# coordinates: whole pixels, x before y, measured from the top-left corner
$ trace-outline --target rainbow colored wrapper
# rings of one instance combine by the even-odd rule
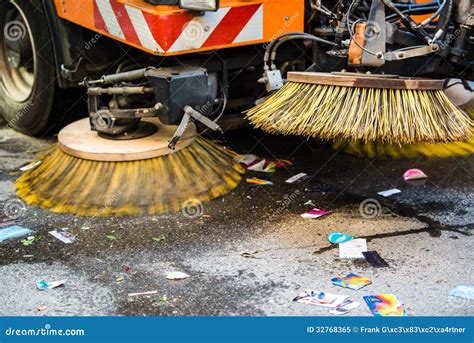
[[[403,305],[395,295],[391,294],[377,294],[375,295],[365,296],[363,297],[374,316],[405,316],[407,315]]]
[[[339,276],[335,278],[331,279],[332,283],[335,285],[354,290],[358,290],[370,284],[371,284],[371,282],[367,277],[361,276],[351,273],[350,274]]]
[[[245,169],[258,172],[273,173],[279,168],[288,166],[293,164],[292,162],[287,160],[271,159],[262,159],[255,155],[240,155],[235,158],[235,161],[241,164]]]
[[[246,182],[250,184],[259,186],[264,185],[273,185],[273,182],[268,180],[265,180],[257,178],[248,178],[247,177]]]

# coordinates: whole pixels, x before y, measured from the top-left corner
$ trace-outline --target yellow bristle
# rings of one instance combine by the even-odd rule
[[[396,144],[388,144],[373,142],[364,143],[362,142],[356,142],[338,141],[333,144],[333,149],[338,150],[343,148],[346,153],[358,156],[364,156],[370,158],[380,158],[401,159],[399,158],[414,159],[423,156],[430,158],[444,158],[454,156],[462,156],[472,154],[474,153],[474,138],[467,141],[446,143],[432,143],[404,144],[400,145]]]
[[[378,157],[396,159],[402,158],[413,159],[422,156],[430,158],[445,158],[453,156],[460,156],[469,155],[474,153],[474,136],[467,141],[444,143],[440,143],[396,144],[390,144],[378,142],[369,142],[365,143],[360,141],[352,142],[354,141],[347,142],[343,140],[336,140],[332,147],[337,150],[343,148],[345,152],[350,154],[372,158]],[[474,117],[474,107],[469,107],[466,111],[472,120]]]
[[[39,158],[43,162],[36,168],[26,172],[17,180],[17,194],[28,204],[45,208],[54,212],[96,217],[153,214],[180,210],[189,202],[204,202],[226,194],[235,188],[241,180],[242,168],[234,161],[235,153],[202,138],[198,138],[186,148],[165,156],[146,160],[127,162],[105,162],[85,160],[71,156],[63,152],[56,146]]]
[[[464,140],[471,138],[474,122],[440,90],[410,90],[342,87],[289,82],[285,86],[265,101],[247,112],[247,117],[257,127],[267,132],[325,139],[337,139],[369,141],[381,141],[391,143],[445,142]]]

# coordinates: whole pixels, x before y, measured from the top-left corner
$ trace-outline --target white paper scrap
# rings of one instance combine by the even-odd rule
[[[175,272],[171,272],[167,274],[166,278],[169,280],[179,280],[183,279],[188,278],[191,276],[187,274],[182,272],[176,271]]]
[[[339,244],[339,258],[344,259],[366,259],[362,253],[367,251],[367,243],[366,239],[354,239],[347,242]]]
[[[376,193],[378,194],[385,197],[388,197],[395,194],[401,193],[401,190],[397,189],[392,189],[384,191],[383,191]]]
[[[286,180],[286,183],[291,184],[292,184],[299,181],[300,180],[306,177],[309,174],[303,173],[299,173],[290,178]]]
[[[235,159],[236,162],[239,163],[246,165],[249,165],[256,161],[259,157],[255,155],[247,154],[249,155],[238,155]]]

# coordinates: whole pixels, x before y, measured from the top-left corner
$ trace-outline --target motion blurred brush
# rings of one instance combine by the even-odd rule
[[[469,139],[472,135],[473,121],[442,92],[443,81],[386,77],[381,75],[373,76],[349,74],[336,74],[296,72],[289,72],[288,82],[278,91],[262,103],[247,112],[247,117],[256,127],[271,133],[289,134],[326,139],[337,139],[369,141],[379,141],[393,143],[443,142],[457,141]]]
[[[353,142],[353,141],[336,140],[333,145],[333,149],[337,150],[342,149],[349,154],[371,158],[379,157],[384,158],[398,159],[402,158],[411,159],[417,158],[423,156],[430,158],[445,158],[455,156],[460,156],[469,155],[474,153],[474,136],[466,141],[446,143],[440,143],[396,144],[391,144],[376,142],[369,142],[365,143],[360,141]],[[474,119],[474,103],[468,103],[465,110],[471,119]],[[467,91],[467,99],[473,96]],[[456,99],[456,94],[447,92]],[[464,97],[463,101],[466,101],[466,97]]]
[[[388,144],[373,142],[364,143],[359,141],[357,142],[348,142],[340,140],[335,142],[332,146],[334,150],[342,149],[347,153],[353,155],[371,158],[379,157],[384,158],[399,159],[403,158],[408,159],[412,159],[424,156],[431,158],[445,158],[453,156],[460,156],[472,154],[474,153],[474,138],[467,141],[446,143],[429,143],[407,144],[398,145],[396,144]]]
[[[80,122],[81,142],[77,142],[78,136],[71,135],[71,127],[66,127],[59,135],[59,143],[37,159],[42,162],[35,168],[24,173],[17,181],[17,194],[28,204],[42,207],[55,212],[97,217],[152,214],[185,209],[191,211],[202,202],[210,200],[228,193],[238,185],[243,171],[239,164],[234,161],[235,153],[201,137],[194,137],[196,133],[190,133],[183,139],[175,152],[165,148],[173,129],[163,135],[129,141],[111,141],[100,138],[88,128],[88,119]],[[137,151],[132,151],[135,147],[140,150],[144,145],[152,146],[154,150],[146,150],[147,154],[151,153],[154,157],[137,159]],[[91,148],[85,145],[90,138],[94,140]],[[160,126],[159,131],[167,130]],[[88,129],[87,135],[82,128]],[[118,158],[122,161],[110,161]]]

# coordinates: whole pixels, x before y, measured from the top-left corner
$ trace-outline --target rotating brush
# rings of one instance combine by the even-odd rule
[[[346,153],[358,156],[364,156],[370,158],[380,157],[385,158],[398,159],[402,158],[409,159],[414,159],[423,156],[430,158],[445,158],[455,156],[462,156],[469,155],[474,153],[474,137],[466,141],[443,143],[429,143],[407,144],[391,144],[376,142],[369,142],[365,143],[360,141],[355,142],[351,141],[336,140],[332,146],[334,150],[343,149]],[[466,110],[471,119],[474,119],[474,105],[469,105]]]
[[[453,156],[462,156],[474,153],[474,137],[467,141],[446,143],[429,143],[407,144],[398,145],[396,144],[388,144],[373,142],[364,143],[359,141],[357,142],[348,142],[340,140],[335,142],[331,147],[335,150],[343,149],[348,154],[359,156],[364,156],[370,158],[380,157],[384,158],[397,159],[405,158],[406,159],[414,159],[423,156],[430,158],[445,158]]]
[[[289,135],[297,135],[331,140],[336,139],[368,141],[380,141],[390,143],[447,142],[470,139],[474,122],[443,93],[443,81],[393,77],[373,76],[343,73],[334,74],[299,72],[289,72],[288,82],[279,90],[263,102],[247,112],[247,117],[256,127],[268,132]]]
[[[112,141],[100,137],[91,131],[87,119],[72,124],[61,131],[58,137],[59,143],[37,159],[39,166],[24,173],[17,181],[17,193],[26,203],[60,213],[70,213],[83,216],[116,216],[154,214],[183,209],[188,206],[196,206],[203,202],[219,197],[233,190],[239,183],[243,169],[234,161],[235,153],[201,137],[196,137],[194,125],[190,125],[175,151],[167,149],[168,141],[175,129],[156,123],[159,132],[149,137],[128,141]]]

